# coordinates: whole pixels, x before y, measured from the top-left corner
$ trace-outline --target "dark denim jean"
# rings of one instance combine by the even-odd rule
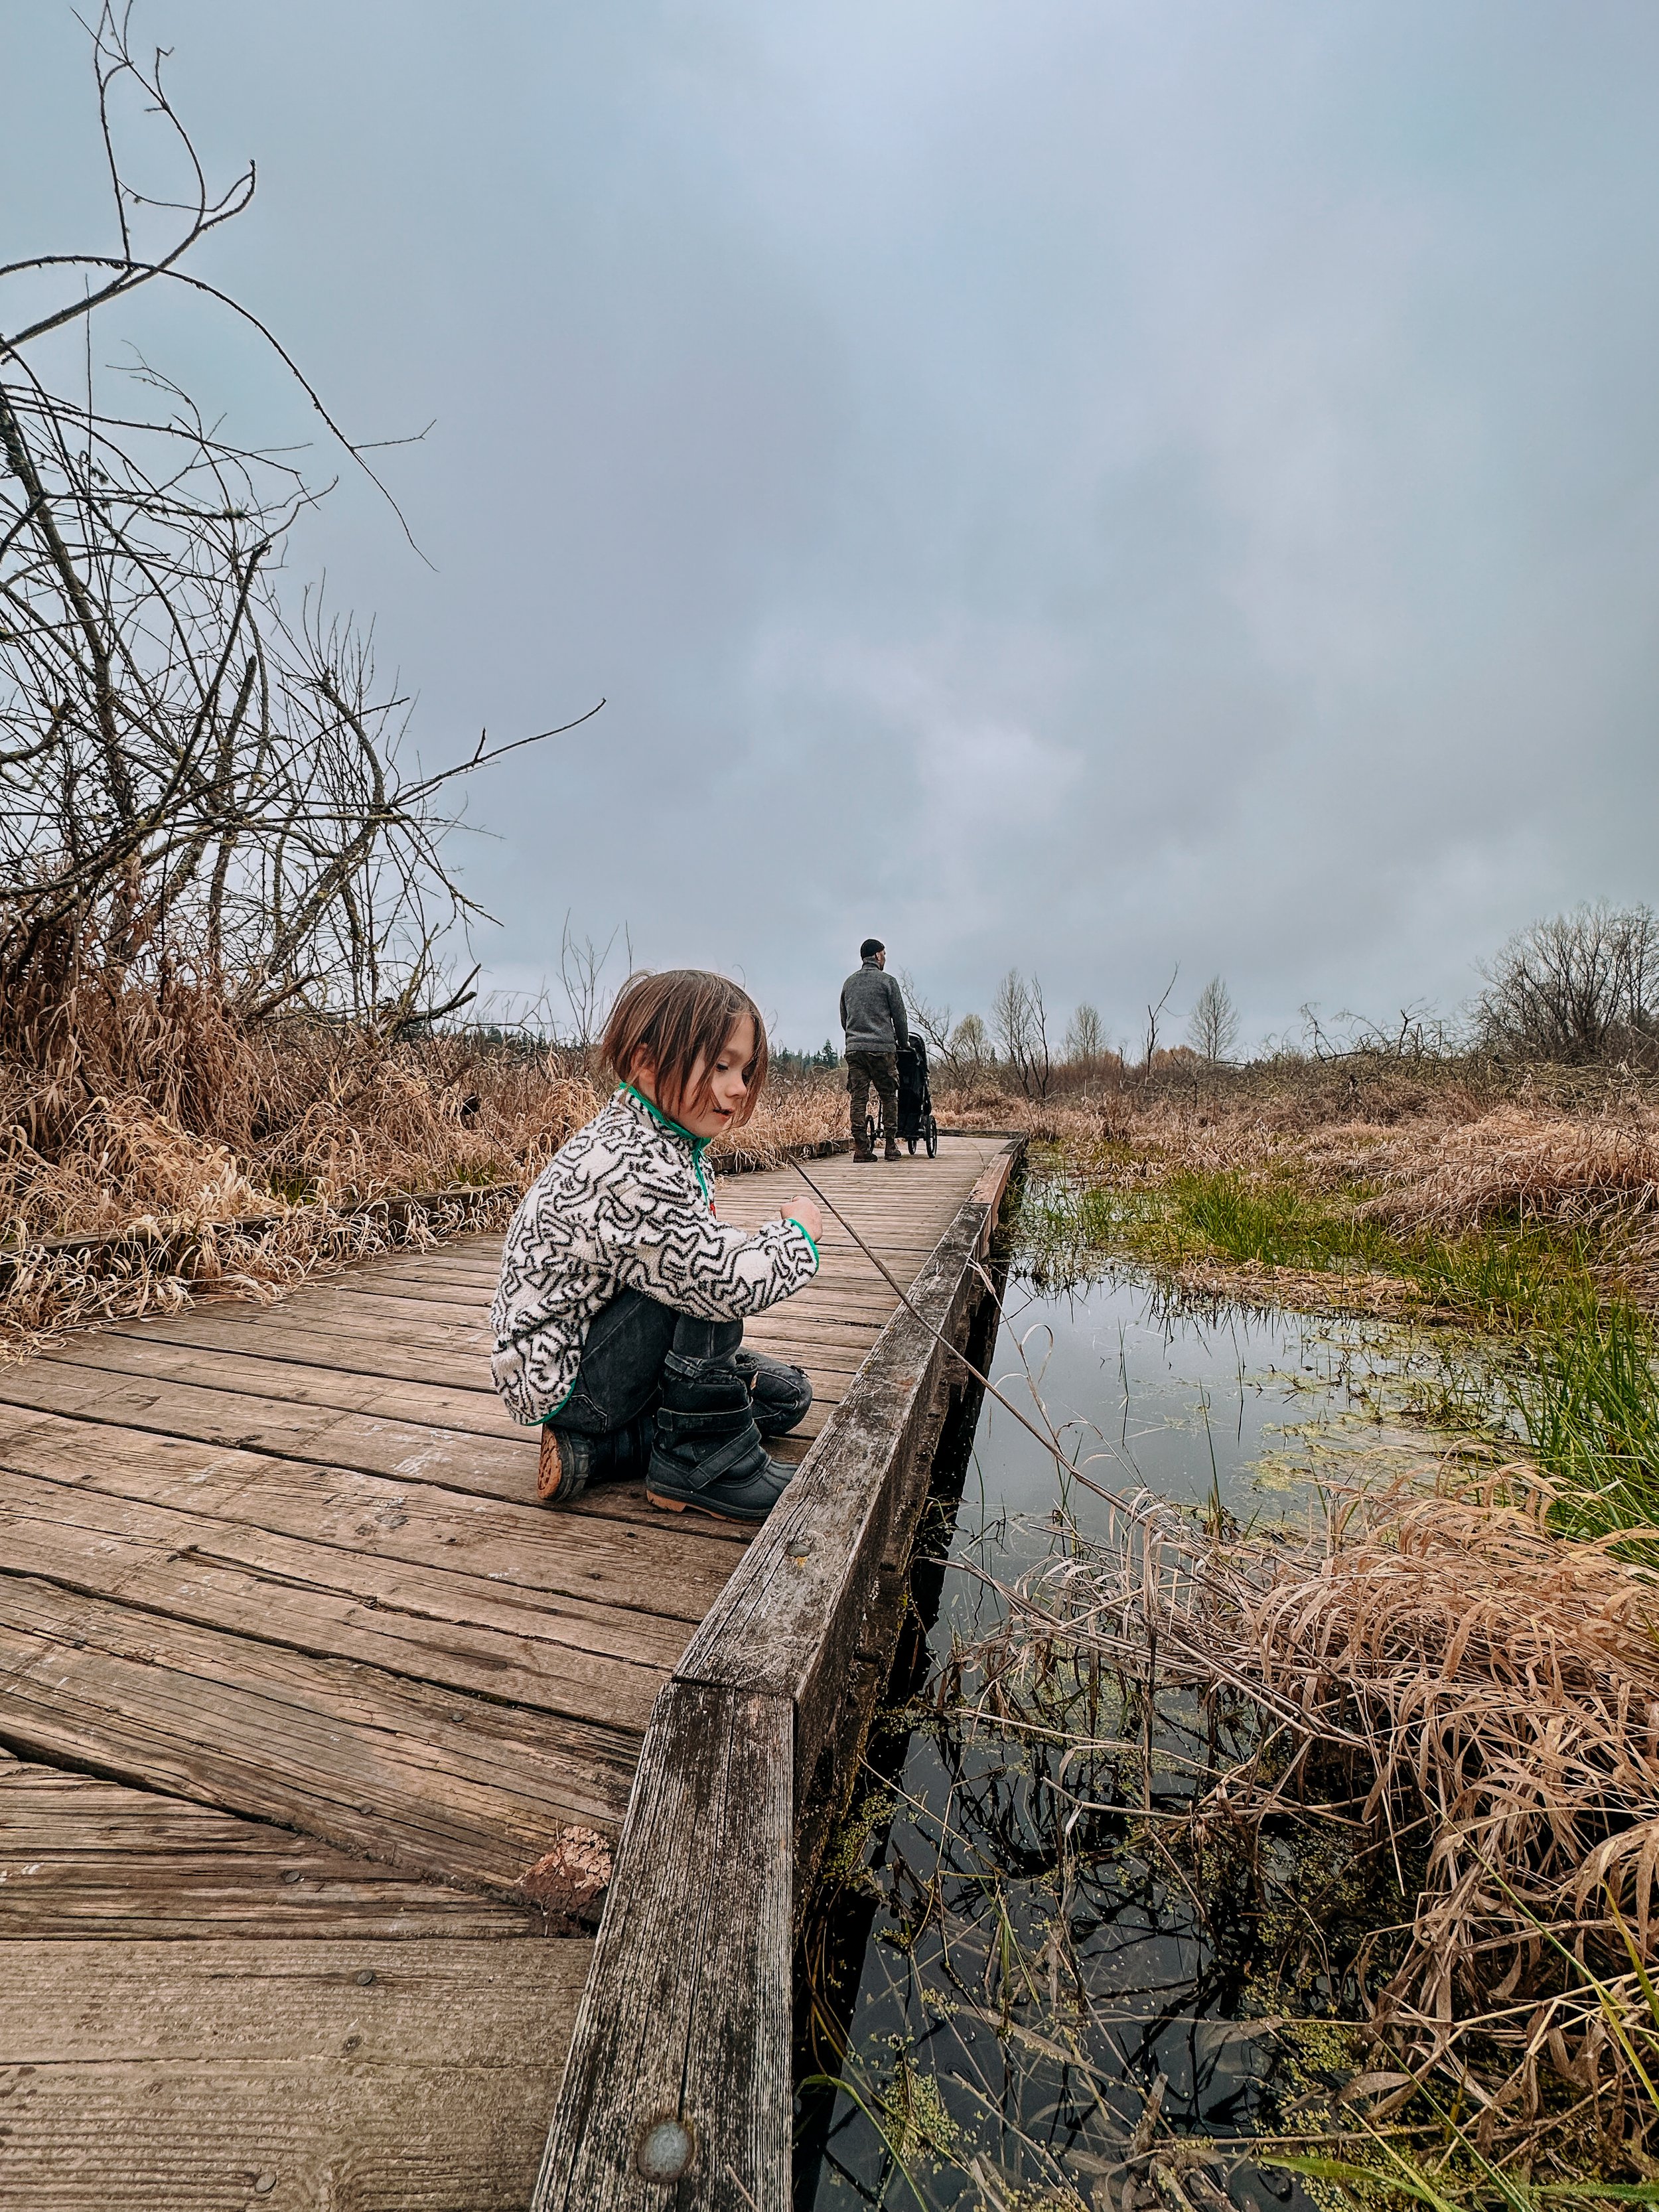
[[[569,1434],[597,1437],[616,1431],[653,1407],[659,1390],[665,1361],[671,1349],[684,1358],[719,1358],[736,1351],[743,1340],[742,1322],[713,1322],[696,1320],[660,1304],[636,1291],[626,1290],[604,1307],[589,1327],[575,1382],[565,1403],[548,1419],[548,1425]]]

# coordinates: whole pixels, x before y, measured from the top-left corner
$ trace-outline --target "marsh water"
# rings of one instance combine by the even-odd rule
[[[1249,2157],[1249,2139],[1307,2087],[1265,2018],[1260,1897],[1220,1885],[1202,1895],[1128,1814],[1096,1805],[1060,1838],[1054,1796],[996,1734],[964,1730],[939,1686],[955,1644],[992,1625],[1002,1584],[1066,1541],[1056,1506],[1085,1537],[1106,1510],[1084,1482],[1060,1483],[1053,1455],[989,1398],[942,1442],[907,1633],[849,1820],[837,1840],[798,1966],[796,2212],[847,2207],[1123,2208],[1126,2145],[1152,2099],[1159,2141],[1224,2147],[1195,2189],[1216,2182],[1243,2210],[1309,2203],[1290,2175]],[[1115,1270],[1065,1292],[1008,1285],[989,1372],[1015,1405],[1041,1401],[1082,1471],[1104,1488],[1148,1491],[1240,1522],[1307,1515],[1322,1486],[1383,1475],[1423,1462],[1426,1438],[1401,1416],[1401,1389],[1417,1357],[1409,1339],[1374,1328],[1224,1307],[1200,1314],[1173,1310],[1144,1276]]]

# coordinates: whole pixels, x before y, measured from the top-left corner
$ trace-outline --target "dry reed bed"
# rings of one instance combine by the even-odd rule
[[[1239,1704],[1256,1716],[1255,1746],[1198,1788],[1186,1819],[1189,1842],[1255,1846],[1268,1824],[1313,1801],[1358,1821],[1367,1849],[1422,1869],[1400,1963],[1373,1984],[1371,1938],[1357,1962],[1374,2027],[1404,2064],[1394,2102],[1412,2094],[1411,2073],[1449,2070],[1474,2094],[1487,2142],[1599,2138],[1638,2161],[1657,2114],[1613,2023],[1616,2016],[1644,2051],[1654,2034],[1626,1937],[1645,1971],[1659,1954],[1659,1592],[1652,1571],[1548,1533],[1544,1492],[1525,1470],[1506,1468],[1480,1493],[1401,1492],[1346,1498],[1304,1538],[1214,1536],[1155,1500],[1127,1501],[1104,1543],[1079,1542],[1006,1592],[1006,1619],[969,1657],[975,1714],[994,1725],[1055,1726],[1072,1767],[1123,1746],[1091,1745],[1077,1727],[1078,1686],[1092,1674]],[[1569,1954],[1602,1978],[1610,2012]]]
[[[441,1036],[393,1043],[369,1030],[309,1021],[240,1024],[213,995],[179,986],[162,1006],[149,989],[86,991],[60,1022],[0,1062],[0,1251],[15,1254],[0,1304],[0,1356],[19,1356],[52,1328],[179,1306],[204,1291],[258,1297],[393,1241],[433,1242],[459,1226],[498,1221],[561,1144],[599,1108],[603,1096],[580,1054]],[[844,1133],[845,1090],[823,1080],[771,1085],[747,1129],[711,1149],[728,1171],[773,1164],[795,1148],[831,1145]],[[399,1222],[377,1204],[407,1194],[495,1191],[493,1205],[434,1208]],[[41,1253],[40,1242],[69,1236],[126,1239],[103,1250]]]
[[[948,1094],[942,1119],[960,1124],[977,1120],[1021,1129],[1053,1146],[1092,1183],[1127,1189],[1156,1188],[1182,1175],[1235,1174],[1252,1182],[1291,1182],[1304,1192],[1347,1197],[1358,1187],[1369,1193],[1355,1210],[1399,1235],[1457,1236],[1498,1222],[1616,1231],[1619,1259],[1638,1293],[1659,1297],[1659,1103],[1653,1084],[1599,1085],[1582,1097],[1493,1099],[1486,1089],[1450,1078],[1432,1086],[1398,1081],[1354,1113],[1341,1091],[1291,1083],[1207,1093],[1164,1085],[1043,1103],[981,1092]]]

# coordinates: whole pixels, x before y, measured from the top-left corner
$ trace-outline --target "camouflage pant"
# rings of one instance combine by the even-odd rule
[[[897,1073],[896,1053],[854,1052],[847,1054],[851,1131],[855,1146],[862,1148],[866,1140],[866,1127],[870,1090],[873,1086],[880,1101],[882,1129],[890,1141],[897,1139]]]

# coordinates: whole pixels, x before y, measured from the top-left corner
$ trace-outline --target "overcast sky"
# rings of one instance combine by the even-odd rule
[[[1480,957],[1520,923],[1583,898],[1654,899],[1659,793],[1659,11],[1651,0],[1250,0],[653,4],[653,0],[139,0],[139,35],[174,47],[174,92],[217,173],[258,159],[258,198],[203,264],[276,327],[355,435],[431,432],[385,464],[428,568],[373,494],[349,477],[293,555],[376,624],[380,660],[415,690],[423,758],[609,705],[593,725],[480,779],[455,857],[502,926],[477,940],[495,988],[533,992],[556,962],[562,917],[602,939],[627,922],[638,958],[740,974],[796,1045],[821,1041],[866,932],[936,1000],[983,1009],[1008,965],[1037,971],[1060,1018],[1086,998],[1124,1035],[1179,961],[1176,1016],[1219,969],[1256,1037],[1294,1026],[1303,1001],[1385,1015],[1406,1000],[1458,1005]],[[85,39],[61,0],[0,0],[0,251],[106,242]],[[234,331],[175,305],[141,325],[143,343],[252,441],[292,429],[292,402]]]

